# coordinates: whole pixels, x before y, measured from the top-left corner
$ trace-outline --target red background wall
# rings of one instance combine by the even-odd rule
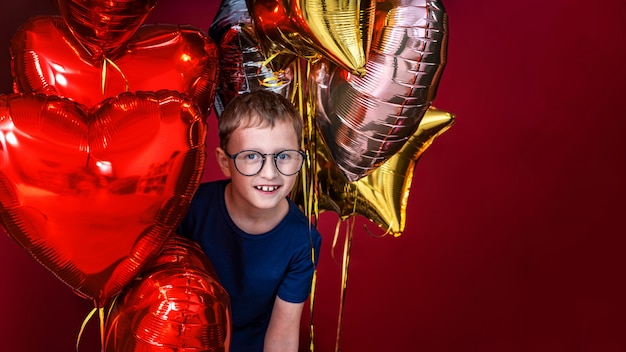
[[[436,140],[417,165],[408,205],[408,221],[405,233],[399,238],[369,237],[359,224],[355,230],[341,346],[341,351],[626,351],[625,258],[625,198],[626,124],[623,93],[626,74],[625,26],[626,2],[619,0],[593,2],[578,0],[528,1],[444,0],[450,21],[449,61],[434,105],[457,115],[455,126]],[[0,347],[6,351],[72,351],[81,322],[91,308],[91,303],[78,297],[34,261],[5,234],[0,237]],[[338,315],[340,266],[329,256],[336,215],[323,213],[320,226],[325,240],[320,266],[315,318],[317,351],[334,351]],[[3,2],[0,6],[1,43],[0,84],[4,93],[10,90],[9,39],[20,24],[32,15],[57,13],[49,0]],[[161,0],[147,22],[191,23],[206,31],[219,4],[209,1]],[[95,324],[90,324],[80,351],[99,350]],[[217,176],[209,162],[206,178]],[[216,142],[216,134],[211,134],[210,144]]]

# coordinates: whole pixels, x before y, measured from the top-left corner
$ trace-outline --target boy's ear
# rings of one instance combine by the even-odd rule
[[[230,158],[226,155],[224,151],[221,147],[217,147],[215,150],[216,159],[220,168],[223,173],[225,177],[230,178],[231,176],[231,171],[229,162]]]

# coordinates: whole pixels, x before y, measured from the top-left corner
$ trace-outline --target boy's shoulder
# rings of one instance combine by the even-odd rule
[[[200,193],[213,192],[221,189],[225,189],[226,185],[230,182],[230,179],[221,179],[223,180],[218,180],[205,182],[201,183],[198,187],[196,194]]]
[[[303,227],[307,229],[312,228],[315,233],[318,230],[313,226],[311,224],[309,220],[299,207],[299,206],[295,204],[292,200],[288,198],[290,209],[286,217],[293,224],[298,227]]]
[[[229,180],[228,179],[224,180],[220,180],[201,183],[196,190],[193,196],[192,207],[204,207],[210,204],[218,204],[222,203],[226,186]]]
[[[299,222],[306,223],[308,223],[308,220],[305,215],[300,208],[291,198],[287,198],[289,205],[289,211],[287,215],[286,216]]]

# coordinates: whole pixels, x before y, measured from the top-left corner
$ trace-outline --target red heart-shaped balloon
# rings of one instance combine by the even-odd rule
[[[105,331],[104,351],[110,352],[191,351],[229,351],[231,335],[231,322],[230,299],[225,289],[221,286],[210,262],[197,243],[174,234],[165,244],[162,251],[135,280],[125,287],[112,305],[106,320]]]
[[[135,32],[143,23],[156,4],[156,0],[66,0],[55,0],[58,9],[68,27],[76,38],[96,56],[106,55],[122,46]]]
[[[92,55],[72,34],[60,16],[37,16],[26,21],[14,35],[10,46],[15,92],[27,93],[31,92],[62,96],[89,106],[95,105],[106,98],[115,96],[126,91],[154,91],[165,89],[187,94],[200,106],[202,113],[207,115],[213,103],[218,79],[218,55],[215,43],[196,27],[160,24],[144,25],[118,50],[106,58]]]
[[[67,99],[39,94],[14,94],[0,96],[0,221],[6,232],[37,260],[81,296],[92,299],[97,307],[102,307],[107,300],[134,278],[143,265],[156,255],[186,211],[192,195],[200,181],[204,167],[206,126],[202,115],[190,99],[176,92],[163,90],[156,92],[124,93],[104,101],[91,109]]]

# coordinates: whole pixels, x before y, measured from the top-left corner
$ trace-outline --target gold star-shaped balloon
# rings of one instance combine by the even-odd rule
[[[454,121],[454,114],[431,107],[422,119],[417,130],[397,153],[368,175],[354,182],[348,182],[334,164],[321,138],[317,139],[317,149],[315,162],[317,177],[317,192],[313,192],[317,199],[319,211],[327,210],[337,212],[342,220],[358,214],[363,216],[375,223],[386,232],[398,237],[404,230],[406,219],[406,211],[408,198],[416,162],[437,137],[450,128]],[[295,202],[302,201],[303,197],[299,197],[297,193],[294,197]]]
[[[365,75],[365,67],[370,46],[377,2],[372,0],[351,1],[333,0],[247,0],[246,4],[253,22],[260,46],[266,57],[270,57],[275,53],[290,53],[303,58],[315,60],[325,57],[354,74],[360,76]]]

